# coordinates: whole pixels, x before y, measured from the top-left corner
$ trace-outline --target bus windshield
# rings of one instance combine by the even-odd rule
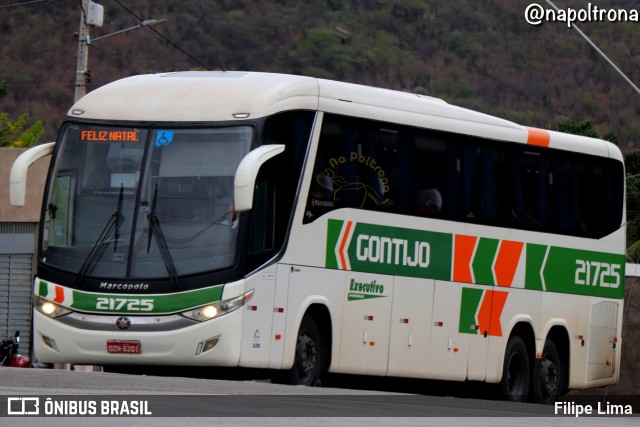
[[[249,126],[179,129],[163,129],[67,124],[62,132],[45,207],[45,221],[42,237],[41,261],[49,266],[77,274],[79,279],[86,276],[111,279],[148,279],[189,275],[230,268],[235,262],[238,223],[233,207],[233,179],[239,162],[249,151],[254,129]]]

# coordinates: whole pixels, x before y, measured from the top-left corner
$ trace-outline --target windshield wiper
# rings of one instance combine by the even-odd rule
[[[158,219],[155,213],[157,198],[158,185],[156,184],[155,186],[151,209],[148,215],[149,223],[149,229],[147,251],[149,254],[151,246],[152,236],[155,236],[158,248],[166,269],[173,284],[176,288],[180,289],[181,287],[176,268]]]
[[[111,215],[83,263],[79,271],[75,281],[75,285],[78,286],[87,274],[91,272],[104,253],[108,244],[109,237],[113,237],[114,245],[114,254],[117,250],[117,244],[119,237],[119,229],[123,219],[122,210],[124,188],[122,184],[119,193],[116,211]]]

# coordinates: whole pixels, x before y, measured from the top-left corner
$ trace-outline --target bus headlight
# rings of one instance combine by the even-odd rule
[[[33,300],[34,308],[38,311],[51,318],[56,318],[68,314],[72,312],[72,310],[37,296],[34,296]]]
[[[203,306],[181,313],[184,317],[201,322],[203,322],[233,312],[241,307],[253,296],[254,290],[250,291],[237,297]]]

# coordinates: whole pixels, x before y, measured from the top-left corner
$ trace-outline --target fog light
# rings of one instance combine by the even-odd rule
[[[42,339],[45,345],[46,345],[52,349],[57,352],[59,352],[57,345],[54,339],[47,336],[42,336]]]
[[[205,342],[203,350],[203,353],[208,351],[212,349],[216,346],[218,342],[218,338],[214,338]]]
[[[216,336],[205,341],[198,343],[198,345],[196,351],[196,356],[197,356],[208,351],[212,349],[217,345],[220,336]]]

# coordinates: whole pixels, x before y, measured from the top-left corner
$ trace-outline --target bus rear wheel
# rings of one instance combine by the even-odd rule
[[[317,325],[313,318],[309,316],[305,316],[302,321],[297,338],[294,362],[293,368],[289,371],[289,383],[296,385],[314,386],[318,384],[320,374],[323,361],[323,350],[320,336]]]
[[[552,340],[547,339],[543,349],[543,355],[537,366],[533,376],[533,391],[536,402],[546,404],[550,404],[554,402],[561,396],[564,385],[564,375],[560,358],[559,353],[555,344]]]
[[[503,400],[513,401],[527,402],[530,380],[530,364],[526,344],[520,336],[512,336],[509,340],[506,347],[502,379],[500,383],[500,389]]]

